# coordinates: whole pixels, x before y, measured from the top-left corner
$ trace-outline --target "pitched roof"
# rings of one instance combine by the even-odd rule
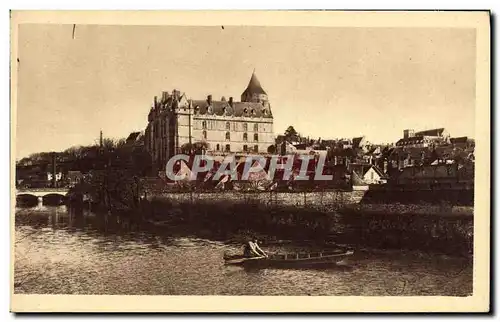
[[[354,186],[365,185],[366,185],[366,182],[361,178],[359,174],[353,171],[352,174],[352,183]]]
[[[417,136],[411,137],[399,139],[396,143],[397,146],[403,145],[414,144],[423,143],[424,139],[425,138],[421,135],[419,135]]]
[[[462,137],[450,138],[450,142],[453,144],[460,143],[467,143],[468,141],[468,137],[464,136],[466,137]]]
[[[355,172],[359,175],[363,177],[367,170],[368,171],[371,166],[370,164],[353,163],[349,163],[351,164],[348,164],[348,169],[351,171]]]
[[[216,115],[221,116],[223,115],[239,117],[272,118],[272,114],[269,108],[264,107],[261,103],[245,102],[233,102],[232,106],[226,101],[212,101],[210,106],[206,100],[191,100],[191,104],[195,110],[195,115]]]
[[[142,133],[138,132],[133,132],[127,137],[126,142],[136,141],[139,136]]]
[[[352,148],[347,148],[345,149],[333,149],[331,153],[331,156],[352,157],[355,157],[356,155],[356,154]]]
[[[431,149],[424,147],[395,147],[397,148],[393,148],[389,155],[393,159],[394,157],[398,157],[402,156],[407,157],[409,154],[412,159],[421,159],[423,154],[424,158],[428,156],[432,153]]]
[[[243,93],[243,94],[248,93],[267,94],[263,89],[254,71],[252,74],[251,78],[247,87]]]
[[[294,144],[293,146],[297,149],[301,150],[305,150],[306,149],[308,145],[304,143],[299,143],[301,144]]]
[[[443,133],[445,129],[443,128],[439,128],[437,129],[433,129],[421,131],[415,133],[415,136],[442,136]]]
[[[352,144],[354,148],[358,148],[364,137],[356,137],[352,139]]]
[[[369,164],[352,163],[348,165],[348,169],[359,176],[360,180],[365,175],[369,170],[373,168],[376,173],[383,179],[389,178],[387,177],[389,176],[385,175],[381,169],[375,165]]]
[[[388,179],[387,178],[389,177],[387,175],[383,173],[383,172],[378,166],[374,165],[373,164],[371,168],[373,168],[376,173],[382,178]]]

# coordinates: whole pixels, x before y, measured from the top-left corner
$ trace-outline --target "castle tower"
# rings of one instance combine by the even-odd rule
[[[268,102],[268,98],[267,94],[263,89],[256,75],[254,70],[252,74],[251,78],[247,87],[241,96],[241,102],[251,102],[267,104]]]

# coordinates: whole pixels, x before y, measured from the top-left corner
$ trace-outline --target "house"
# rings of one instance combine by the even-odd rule
[[[378,162],[382,156],[382,148],[383,147],[374,145],[369,147],[362,157],[364,163],[369,163],[375,165],[376,165],[380,162]]]
[[[283,155],[287,155],[296,153],[297,149],[294,145],[286,141],[284,141],[282,142],[277,144],[277,150],[278,154]]]
[[[399,173],[391,178],[391,182],[399,184],[422,184],[445,183],[455,183],[459,181],[459,166],[456,164],[437,164],[435,165],[431,165],[416,167],[410,167],[402,169]],[[472,166],[462,167],[461,175],[466,179],[472,176],[473,178],[473,171],[468,170]]]
[[[356,150],[358,150],[364,153],[367,153],[370,149],[370,145],[368,141],[366,140],[365,136],[361,136],[363,137],[356,137],[352,139],[352,148]]]
[[[348,165],[349,164],[354,162],[357,156],[355,152],[352,148],[340,149],[342,148],[334,148],[329,150],[328,149],[327,158],[329,164],[334,165],[343,165],[347,167]]]
[[[370,164],[350,163],[348,168],[353,174],[353,185],[358,185],[379,184],[386,183],[388,178],[381,169],[374,165]]]
[[[268,173],[265,168],[261,166],[259,162],[256,161],[252,163],[251,167],[244,178],[245,172],[246,162],[243,161],[238,164],[236,168],[238,179],[234,182],[233,187],[235,190],[246,191],[252,190],[253,191],[258,190],[263,191],[270,187],[272,183],[272,181]]]
[[[450,138],[450,142],[453,147],[461,148],[465,149],[470,148],[474,148],[475,146],[475,141],[472,139],[465,136],[466,137],[462,137]]]
[[[69,187],[73,187],[77,184],[81,182],[83,179],[83,175],[81,171],[68,171],[67,175],[66,176],[66,180],[69,186]]]

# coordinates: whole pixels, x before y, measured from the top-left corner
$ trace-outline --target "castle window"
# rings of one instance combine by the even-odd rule
[[[226,122],[226,130],[230,130],[230,122]]]
[[[248,151],[248,146],[247,145],[243,145],[243,151],[246,152]]]
[[[245,132],[248,131],[248,124],[246,123],[243,124],[243,129]]]
[[[254,152],[258,152],[259,151],[258,146],[259,145],[254,145]]]
[[[207,139],[207,131],[204,130],[203,133],[203,139]]]
[[[248,134],[247,133],[243,133],[243,141],[247,141],[248,139]]]
[[[256,141],[257,143],[258,139],[258,134],[256,133],[254,133],[254,141]]]
[[[202,121],[202,128],[205,129],[207,128],[207,122],[206,121]]]
[[[219,151],[220,151],[220,144],[217,144],[216,146],[216,150]]]
[[[254,131],[257,132],[258,132],[259,129],[258,124],[259,123],[255,123],[254,126]]]
[[[230,132],[226,132],[225,137],[226,140],[230,140]]]
[[[230,145],[228,144],[226,144],[225,149],[226,152],[230,152]]]

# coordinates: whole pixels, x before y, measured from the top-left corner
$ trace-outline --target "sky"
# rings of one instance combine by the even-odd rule
[[[60,151],[72,146],[91,144],[98,141],[100,129],[105,137],[119,138],[127,136],[130,132],[144,130],[147,124],[147,115],[155,95],[160,96],[162,91],[180,90],[193,99],[204,99],[211,94],[214,99],[233,96],[237,101],[247,85],[253,70],[268,94],[274,119],[274,132],[281,135],[290,124],[301,134],[313,138],[347,138],[364,135],[371,142],[379,143],[394,142],[402,137],[404,129],[420,130],[444,127],[454,136],[474,136],[476,38],[474,29],[444,28],[367,28],[222,26],[210,27],[188,26],[132,26],[76,25],[73,38],[73,25],[24,24],[19,26],[18,49],[18,90],[16,136],[16,159],[41,151]]]

